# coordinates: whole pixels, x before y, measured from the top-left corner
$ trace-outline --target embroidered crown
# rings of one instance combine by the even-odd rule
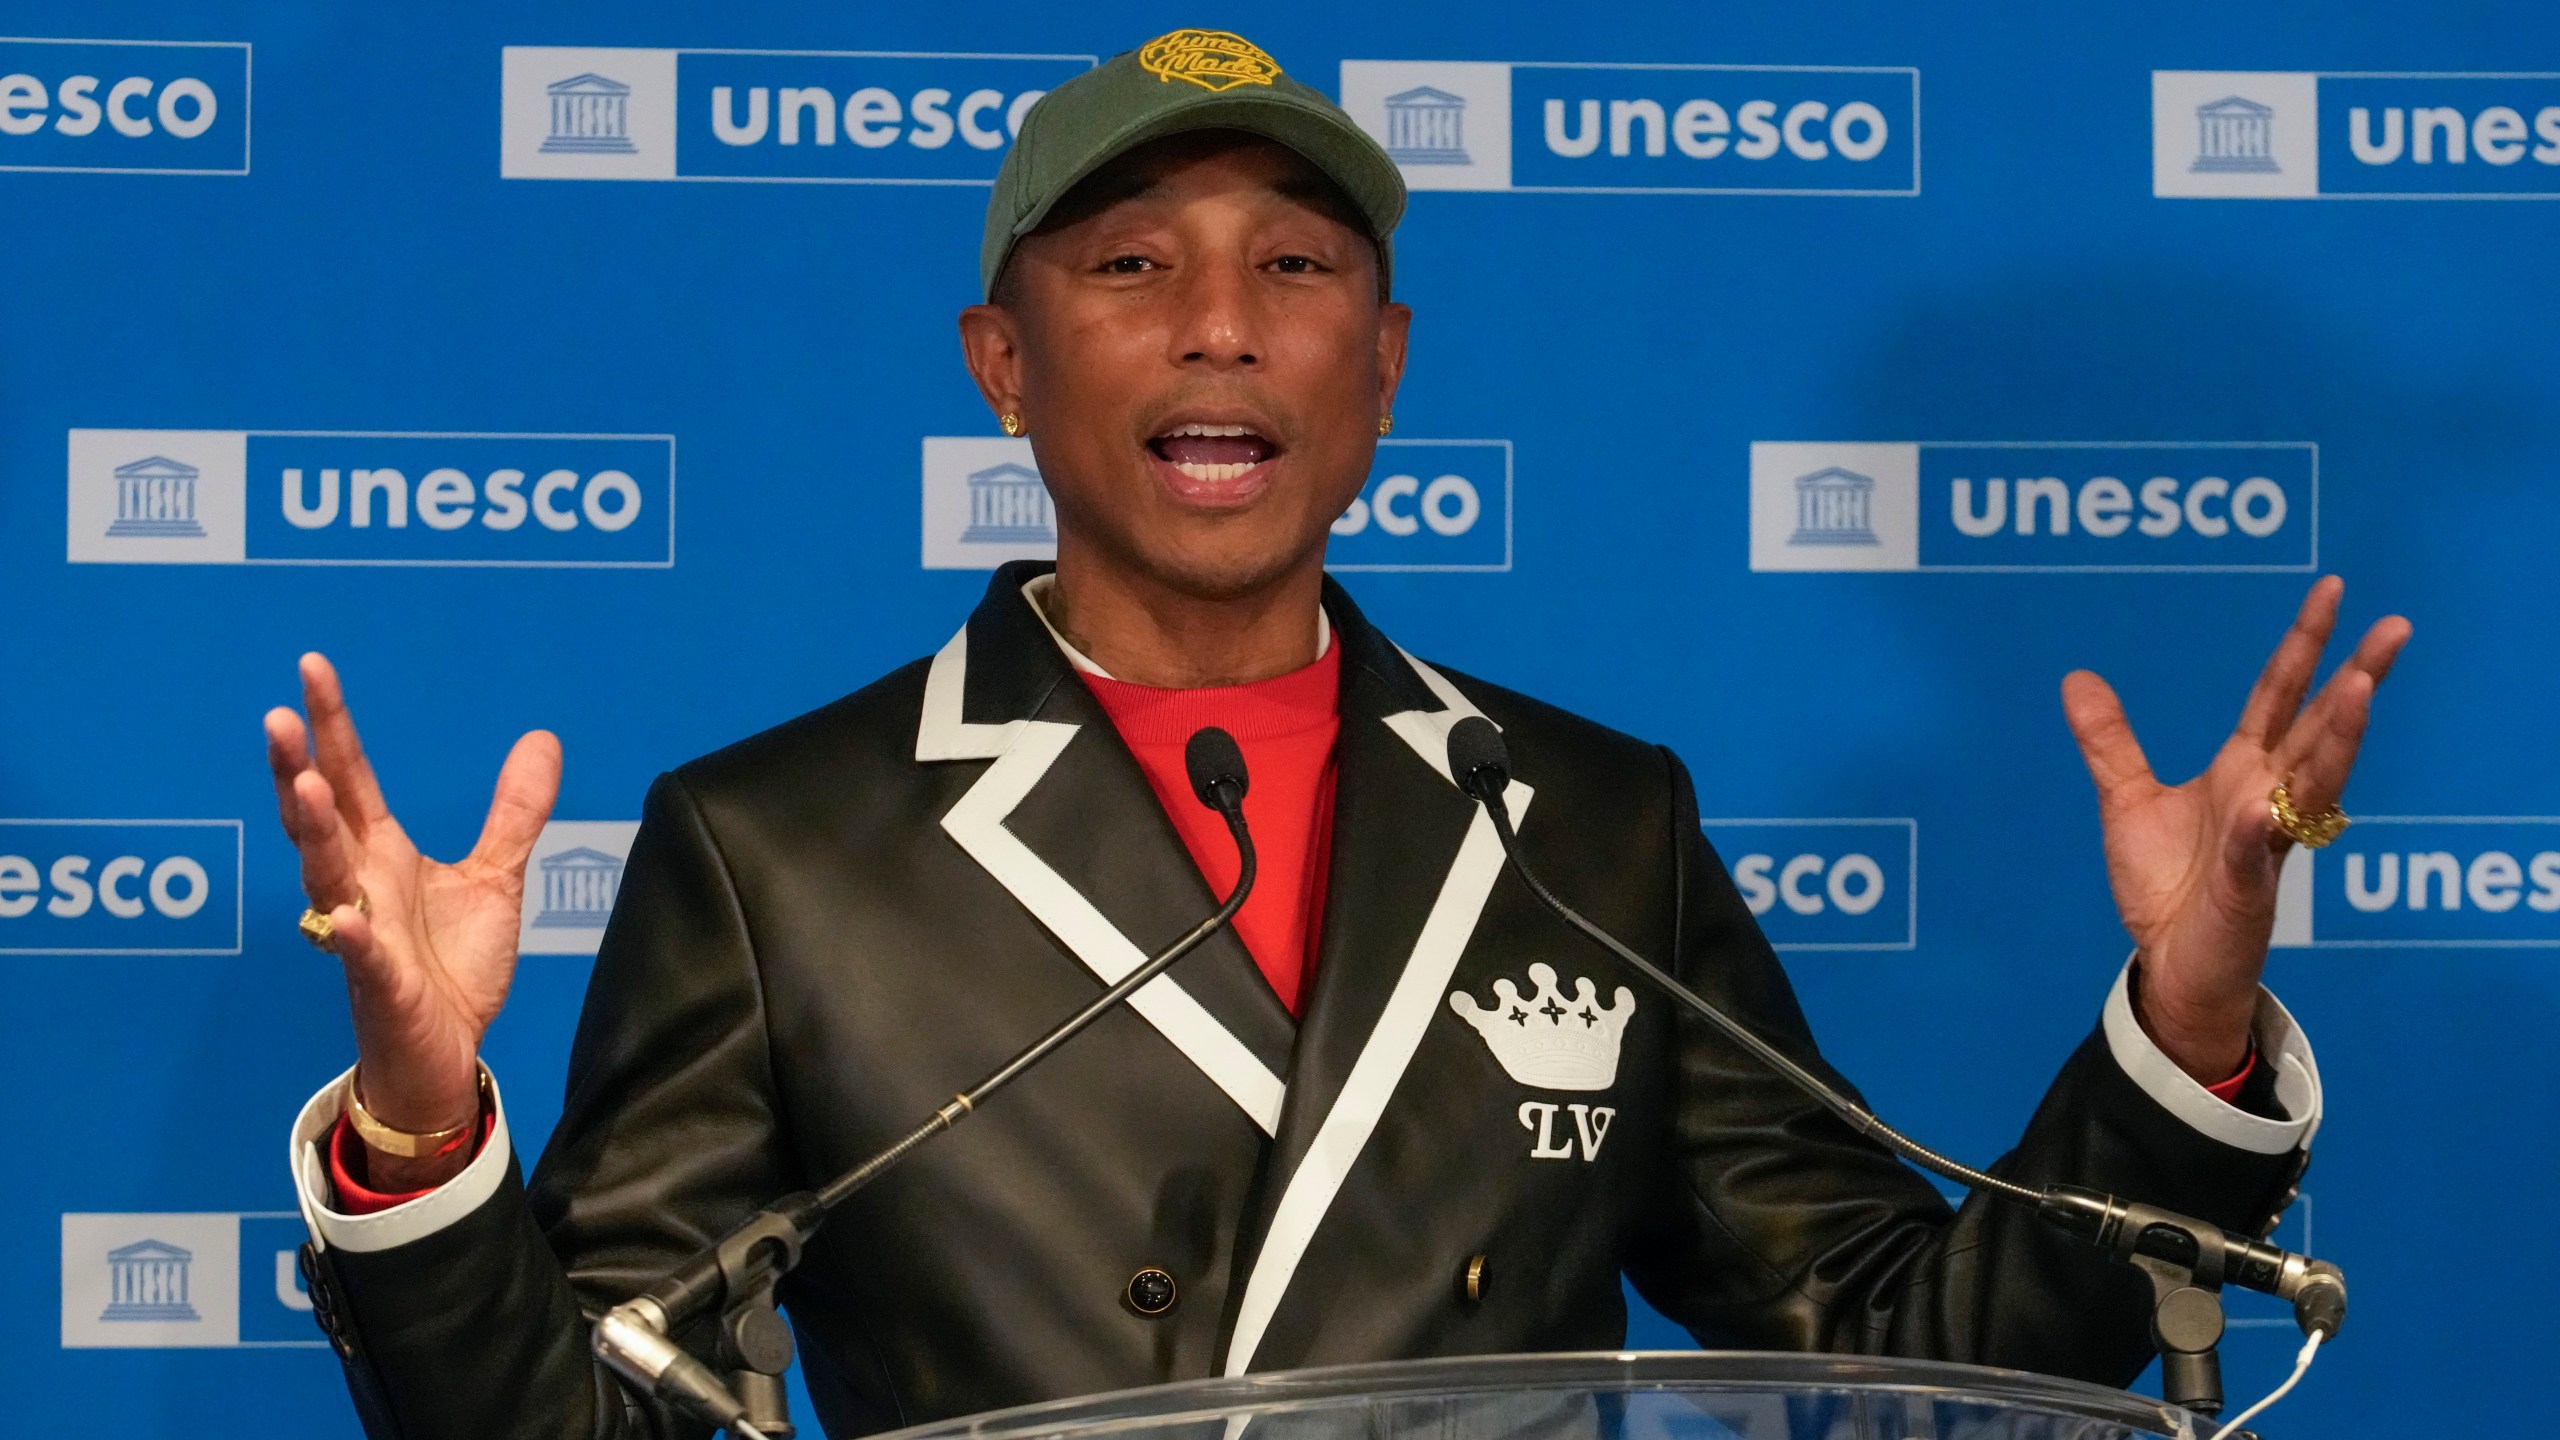
[[[1535,992],[1524,997],[1509,977],[1494,980],[1496,1003],[1488,1010],[1462,989],[1449,996],[1450,1007],[1479,1033],[1503,1068],[1515,1081],[1538,1088],[1569,1091],[1598,1091],[1614,1085],[1623,1031],[1635,1012],[1635,997],[1628,987],[1617,987],[1611,1007],[1601,1007],[1593,980],[1578,976],[1571,997],[1559,989],[1554,968],[1537,962],[1527,970]]]

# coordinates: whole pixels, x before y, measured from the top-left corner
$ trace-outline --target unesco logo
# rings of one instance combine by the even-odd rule
[[[307,1233],[298,1212],[232,1213],[65,1213],[60,1216],[60,1343],[63,1348],[326,1348],[311,1320],[312,1302],[298,1268],[298,1250]]]
[[[1327,568],[1337,571],[1507,571],[1512,565],[1512,445],[1508,440],[1444,440],[1388,438],[1379,441],[1371,474],[1361,493],[1331,527]],[[928,437],[923,441],[922,566],[928,569],[991,569],[1010,560],[1055,558],[1055,513],[1027,439],[984,437]]]
[[[1050,89],[1097,63],[1094,56],[531,47],[505,47],[502,57],[501,173],[508,178],[781,181],[888,184],[988,184],[1033,104]]]
[[[1751,446],[1750,564],[1755,571],[1897,570],[1998,572],[2303,571],[2317,567],[2318,447],[2308,442],[1921,442],[1841,443],[1756,442]]]
[[[2154,194],[2172,198],[2377,198],[2436,199],[2560,197],[2560,74],[2223,72],[2159,71],[2152,75]]]
[[[1818,951],[1909,950],[1916,946],[1917,821],[1906,818],[1867,819],[1710,819],[1702,822],[1711,845],[1724,860],[1739,893],[1775,949]]]
[[[1905,67],[1804,67],[1345,60],[1340,73],[1342,106],[1386,149],[1414,190],[1905,195],[1919,194],[1919,74]]]
[[[595,955],[619,892],[625,864],[639,827],[637,821],[553,821],[546,824],[527,863],[518,945],[519,954]]]
[[[235,820],[0,820],[0,954],[236,955],[241,951],[242,824]]]
[[[2279,885],[2275,945],[2356,948],[2560,948],[2560,817],[2359,817],[2348,833],[2328,849],[2289,851]]]
[[[237,43],[0,39],[0,170],[87,171],[245,175],[249,170],[249,45]]]
[[[665,567],[673,563],[674,440],[668,436],[594,435],[75,430],[68,435],[67,557],[73,563],[292,564],[423,566]]]

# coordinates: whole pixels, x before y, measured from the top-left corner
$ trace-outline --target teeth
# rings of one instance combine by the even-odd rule
[[[1245,463],[1210,464],[1177,462],[1175,468],[1187,477],[1196,481],[1213,482],[1223,482],[1238,479],[1253,467]]]
[[[1170,432],[1171,436],[1239,437],[1255,434],[1248,427],[1236,424],[1222,425],[1195,423],[1184,425]]]

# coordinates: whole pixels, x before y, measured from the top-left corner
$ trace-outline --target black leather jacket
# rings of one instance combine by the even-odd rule
[[[1625,1331],[1620,1276],[1708,1345],[1895,1353],[1989,1363],[2127,1384],[2149,1358],[2145,1285],[2017,1212],[1976,1201],[1952,1213],[1933,1188],[1550,918],[1503,868],[1487,822],[1443,772],[1446,727],[1479,709],[1507,734],[1522,843],[1545,879],[1582,910],[1827,1077],[1781,968],[1701,832],[1688,775],[1669,753],[1500,688],[1413,663],[1330,584],[1325,603],[1343,654],[1338,792],[1321,951],[1298,1025],[1227,933],[838,1213],[783,1290],[822,1422],[839,1437],[1018,1403],[1217,1373],[1403,1357],[1618,1347]],[[775,1196],[819,1182],[892,1138],[1216,904],[1133,760],[1019,591],[1040,566],[1007,566],[951,646],[843,700],[662,777],[652,789],[575,1039],[565,1111],[529,1187],[509,1176],[466,1218],[396,1249],[321,1252],[314,1284],[369,1433],[378,1437],[699,1434],[626,1398],[587,1354],[587,1319]],[[2094,1034],[2065,1065],[2002,1172],[2116,1190],[2252,1231],[2279,1205],[2296,1158],[2237,1150],[2192,1129],[2145,1094]],[[1175,1277],[1175,1304],[1148,1316],[1125,1293],[1142,1267]]]

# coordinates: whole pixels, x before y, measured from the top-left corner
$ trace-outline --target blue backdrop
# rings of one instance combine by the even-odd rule
[[[1380,132],[1417,186],[1397,270],[1418,319],[1397,434],[1334,551],[1362,603],[1411,649],[1676,746],[1836,1060],[1905,1127],[1975,1158],[2000,1151],[2096,1011],[2124,949],[2056,680],[2083,664],[2114,679],[2164,774],[2201,766],[2316,570],[2348,575],[2347,626],[2399,608],[2418,622],[2347,802],[2367,822],[2290,878],[2272,980],[2318,1046],[2331,1108],[2288,1239],[2353,1276],[2356,1321],[2275,1424],[2296,1434],[2396,1433],[2413,1405],[2452,1431],[2495,1429],[2530,1400],[2560,1257],[2531,1197],[2551,1190],[2560,814],[2547,571],[2555,534],[2554,194],[2560,194],[2560,76],[2482,73],[2560,60],[2560,28],[2534,4],[2344,5],[2315,18],[2186,1],[2027,13],[2009,5],[1225,10],[1128,3],[872,9],[460,3],[409,16],[221,0],[190,4],[10,2],[0,81],[0,957],[11,1001],[0,1075],[18,1116],[0,1211],[0,1344],[98,1434],[351,1434],[352,1414],[278,1258],[297,1238],[283,1144],[290,1114],[352,1055],[336,968],[295,937],[296,875],[260,763],[257,723],[309,647],[337,657],[397,811],[431,853],[465,849],[511,737],[547,725],[569,755],[513,1000],[488,1041],[529,1150],[549,1127],[598,914],[649,777],[938,647],[999,559],[1040,550],[1049,518],[1024,450],[1001,439],[959,366],[952,314],[973,296],[984,186],[1029,95],[1175,25],[1235,25]],[[2227,1351],[2235,1396],[2272,1381],[2294,1346],[2276,1311],[2243,1303]]]

